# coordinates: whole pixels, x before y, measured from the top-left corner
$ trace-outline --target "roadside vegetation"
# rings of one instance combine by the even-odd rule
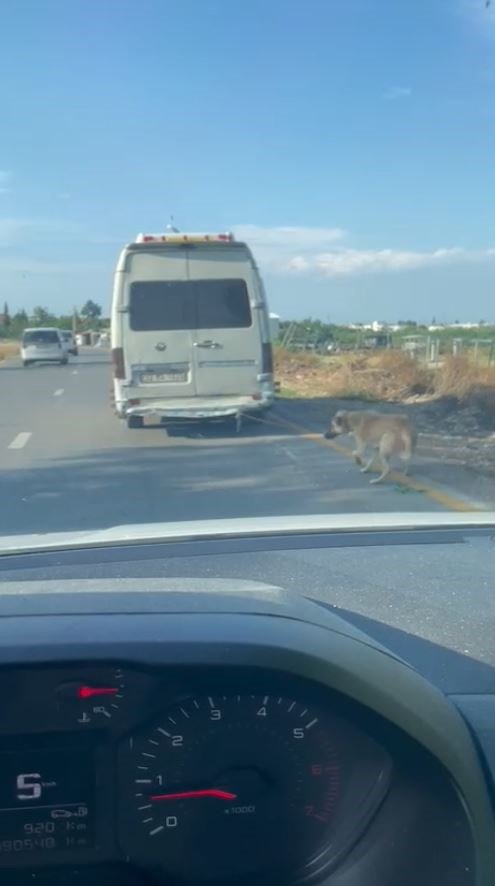
[[[30,315],[22,309],[14,313],[10,312],[8,304],[4,304],[3,311],[0,311],[0,362],[19,353],[20,347],[19,343],[25,328],[46,326],[72,330],[74,326],[79,333],[88,330],[99,331],[109,327],[109,319],[102,317],[102,308],[90,299],[79,310],[75,310],[73,314],[63,315],[55,315],[42,306],[35,307]]]
[[[102,317],[102,307],[90,299],[79,309],[75,309],[73,313],[57,315],[42,306],[36,306],[30,314],[23,308],[11,314],[7,302],[0,311],[0,348],[6,340],[19,340],[25,328],[33,326],[37,327],[44,326],[57,327],[63,329],[72,329],[75,323],[77,330],[91,329],[95,331],[108,326],[109,322],[107,318]]]
[[[280,383],[282,396],[310,398],[329,398],[375,402],[411,403],[450,399],[452,408],[470,406],[486,412],[487,418],[495,419],[495,366],[488,367],[479,363],[469,354],[447,355],[435,366],[428,366],[400,350],[342,352],[334,355],[323,355],[290,352],[280,347],[275,347],[275,377]]]
[[[295,322],[281,321],[279,343],[284,343],[287,336],[303,349],[304,344],[317,349],[321,345],[325,350],[330,343],[342,350],[359,350],[367,339],[372,338],[375,334],[372,330],[338,325],[309,318]],[[466,328],[454,325],[446,327],[436,326],[431,330],[425,325],[419,324],[411,320],[398,321],[398,328],[391,332],[382,330],[389,337],[392,348],[402,348],[405,339],[413,337],[430,337],[438,340],[440,344],[440,352],[452,352],[452,340],[460,341],[464,346],[475,345],[476,341],[481,342],[495,341],[495,327],[482,321],[476,327]]]

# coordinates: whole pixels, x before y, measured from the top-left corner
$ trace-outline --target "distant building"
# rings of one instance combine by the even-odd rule
[[[481,324],[478,322],[457,322],[455,323],[447,324],[447,328],[462,329],[474,329],[479,328]]]

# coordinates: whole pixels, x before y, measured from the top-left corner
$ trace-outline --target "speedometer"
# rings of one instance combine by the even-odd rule
[[[156,867],[182,880],[199,881],[242,878],[277,873],[295,881],[321,869],[334,856],[338,837],[349,830],[349,821],[342,818],[349,803],[349,792],[354,790],[354,801],[361,805],[354,810],[354,821],[361,821],[364,808],[371,810],[377,782],[384,786],[385,761],[375,743],[368,742],[375,765],[364,779],[363,759],[356,735],[322,710],[289,698],[273,695],[213,695],[188,698],[168,709],[158,723],[127,741],[121,752],[121,842],[129,859]],[[349,749],[352,738],[360,755],[355,774],[348,768]]]

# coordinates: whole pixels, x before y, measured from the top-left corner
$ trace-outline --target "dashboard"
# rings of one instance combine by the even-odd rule
[[[406,664],[331,613],[316,604],[264,585],[217,590],[205,580],[201,594],[186,580],[183,589],[133,592],[84,592],[84,582],[68,594],[0,595],[0,878],[7,883],[180,886],[328,884],[332,886],[407,886],[411,884],[466,886],[491,882],[493,854],[484,855],[479,846],[495,846],[491,805],[478,752],[462,717],[451,703]]]

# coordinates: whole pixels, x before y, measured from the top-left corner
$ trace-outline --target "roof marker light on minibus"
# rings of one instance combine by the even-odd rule
[[[234,242],[234,235],[230,233],[207,234],[197,233],[186,234],[176,232],[165,234],[147,234],[141,233],[137,235],[135,242],[139,244],[158,243],[180,244],[183,243],[225,243]]]

